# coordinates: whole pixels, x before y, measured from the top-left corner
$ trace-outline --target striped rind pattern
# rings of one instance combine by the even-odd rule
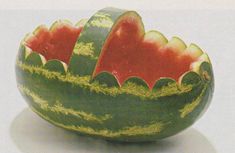
[[[106,8],[101,10],[88,20],[84,20],[78,23],[77,26],[85,26],[85,30],[82,32],[74,49],[70,64],[57,60],[52,60],[46,61],[44,57],[24,45],[24,39],[21,43],[16,63],[16,71],[18,88],[34,112],[46,120],[60,127],[80,133],[102,137],[108,139],[122,141],[150,141],[167,137],[175,134],[183,130],[193,124],[206,110],[211,100],[214,88],[214,78],[211,63],[209,57],[195,44],[186,45],[179,37],[173,37],[168,41],[163,34],[157,31],[150,31],[145,33],[145,39],[152,41],[156,41],[161,42],[162,47],[176,47],[182,54],[190,52],[199,59],[191,65],[191,70],[183,74],[177,83],[174,79],[168,78],[162,78],[156,81],[155,85],[151,91],[146,84],[141,78],[133,77],[126,80],[124,84],[120,87],[117,82],[116,78],[111,74],[107,72],[100,73],[94,79],[92,75],[103,44],[109,33],[116,21],[125,15],[135,14],[138,19],[139,16],[135,12],[110,8]],[[96,42],[86,36],[90,36],[86,29],[100,29],[105,34]],[[91,34],[91,38],[98,39],[98,38]],[[31,36],[27,35],[25,39]]]

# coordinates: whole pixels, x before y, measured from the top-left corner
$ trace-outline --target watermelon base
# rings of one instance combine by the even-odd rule
[[[162,86],[159,85],[156,89],[159,93],[151,95],[148,91],[146,95],[150,94],[148,97],[141,96],[138,91],[133,89],[143,89],[147,87],[130,82],[122,87],[123,92],[116,92],[118,87],[111,88],[101,83],[88,81],[91,76],[85,77],[74,76],[71,74],[63,74],[59,72],[51,72],[44,68],[39,66],[30,66],[21,62],[17,62],[16,67],[18,87],[26,100],[33,111],[46,120],[57,126],[76,132],[103,138],[109,140],[133,142],[153,141],[173,135],[192,125],[205,110],[208,106],[212,96],[213,83],[212,80],[199,80],[199,82],[193,84],[189,84],[195,73],[191,73],[183,79],[184,84],[179,85],[177,82],[171,83],[167,80],[161,82]],[[205,62],[201,66],[201,71],[204,69],[211,70],[209,64]],[[205,71],[210,75],[212,71]],[[133,92],[127,92],[131,89]],[[199,77],[196,74],[194,77]]]

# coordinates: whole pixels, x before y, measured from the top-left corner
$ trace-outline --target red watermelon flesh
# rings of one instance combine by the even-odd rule
[[[93,77],[104,71],[112,73],[116,78],[120,86],[129,78],[134,76],[138,77],[142,79],[146,82],[150,89],[152,88],[157,80],[163,77],[168,77],[173,79],[178,80],[183,73],[190,70],[190,64],[197,60],[197,59],[188,53],[186,54],[180,53],[177,49],[164,46],[161,46],[161,44],[155,41],[150,41],[144,39],[145,34],[140,29],[139,25],[134,20],[130,19],[126,19],[117,24],[111,33],[104,46],[94,72]]]
[[[63,23],[57,23],[49,30],[47,27],[43,26],[38,27],[33,36],[30,36],[30,38],[26,40],[26,46],[32,49],[32,50],[41,54],[48,60],[53,59],[57,59],[62,61],[68,64],[74,47],[77,39],[79,36],[82,29],[82,27],[76,27],[69,24]]]
[[[197,59],[189,54],[182,54],[177,49],[163,46],[158,42],[144,39],[145,34],[136,20],[131,19],[127,19],[120,21],[113,29],[105,43],[93,74],[93,77],[104,71],[112,73],[117,79],[120,86],[129,78],[134,76],[142,79],[146,82],[150,89],[154,86],[155,82],[162,77],[166,77],[178,80],[182,74],[190,70],[190,64],[197,60]],[[41,26],[35,31],[33,36],[26,40],[26,46],[32,49],[32,50],[41,54],[48,60],[53,59],[58,59],[68,64],[77,39],[81,33],[82,27],[76,27],[69,24],[59,23],[53,26],[50,31],[46,26]]]

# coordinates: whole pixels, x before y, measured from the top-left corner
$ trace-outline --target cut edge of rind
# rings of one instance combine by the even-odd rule
[[[136,18],[136,19],[138,18],[140,22],[138,22],[140,29],[141,27],[140,31],[142,31],[143,35],[144,38],[145,34],[145,28],[143,23],[142,20],[141,16],[135,11],[126,11],[126,12],[119,16],[115,22],[112,26],[110,31],[107,36],[104,42],[100,52],[99,57],[102,56],[103,52],[103,51],[106,46],[105,44],[109,41],[110,35],[111,35],[113,31],[117,26],[120,22],[122,20],[126,18],[124,17],[129,17],[131,16]],[[98,59],[95,65],[94,69],[92,73],[92,78],[94,78],[101,73],[103,72],[96,73],[96,69],[99,62],[99,59]],[[117,81],[119,85],[120,87],[121,85],[121,84],[118,80],[117,78]],[[106,72],[108,71],[103,71]],[[115,77],[116,79],[116,76]]]
[[[131,76],[127,78],[126,79],[123,84],[122,83],[121,85],[116,76],[111,73],[109,74],[113,75],[116,80],[117,84],[121,87],[130,79],[133,78],[137,78],[143,80],[149,88],[151,91],[159,81],[160,80],[165,79],[169,79],[173,80],[180,85],[181,85],[185,75],[191,72],[195,72],[201,77],[199,73],[200,69],[200,66],[205,62],[209,63],[211,66],[211,63],[208,55],[204,52],[196,44],[192,43],[188,46],[178,37],[174,36],[171,40],[168,41],[166,37],[161,33],[155,30],[151,30],[147,32],[146,31],[144,36],[145,36],[149,33],[154,33],[159,34],[159,38],[163,40],[163,47],[168,47],[173,45],[171,44],[179,44],[179,48],[185,53],[192,53],[191,55],[197,54],[194,56],[198,57],[198,60],[197,60],[190,65],[190,70],[185,72],[186,73],[182,74],[178,81],[169,77],[162,77],[155,82],[153,87],[150,87],[145,80],[137,76]],[[41,62],[42,63],[37,65],[43,67],[43,68],[50,63],[51,63],[55,62],[60,63],[59,66],[64,68],[59,71],[65,73],[68,71],[68,64],[67,64],[60,60],[56,59],[46,60],[44,56],[41,54],[34,51],[28,47],[26,46],[25,41],[30,37],[34,35],[41,26],[48,28],[44,25],[40,25],[31,33],[26,34],[26,35],[21,42],[20,45],[24,47],[24,61],[30,60],[31,61],[33,60],[31,55],[34,54],[40,58]],[[81,19],[77,24],[73,25],[70,21],[66,20],[60,20],[56,21],[52,24],[48,30],[53,30],[53,28],[56,24],[61,23],[67,24],[75,26],[75,27],[80,26],[80,22],[84,25],[87,21],[87,19]],[[103,71],[99,73],[93,78],[94,80],[96,76],[100,75],[105,72],[107,73],[107,71]],[[130,13],[136,12],[134,11],[127,11]],[[53,72],[53,69],[49,69],[52,70]],[[144,31],[144,26],[143,29]]]
[[[176,80],[170,77],[161,77],[160,79],[156,80],[153,86],[150,86],[145,80],[138,76],[131,76],[125,79],[126,80],[121,83],[119,82],[117,77],[113,74],[107,71],[103,71],[99,73],[94,77],[96,77],[103,74],[104,73],[108,73],[114,77],[116,81],[117,85],[118,83],[119,87],[121,87],[126,84],[129,80],[134,78],[139,79],[141,79],[145,84],[144,86],[147,86],[150,90],[157,89],[155,86],[161,81],[165,79],[170,80],[172,80],[172,83],[178,84],[178,86],[181,86],[187,82],[186,79],[187,75],[192,74],[197,75],[197,77],[203,79],[204,75],[203,77],[200,73],[201,65],[204,63],[208,63],[211,67],[211,63],[209,58],[207,54],[205,53],[203,53],[199,58],[199,60],[195,62],[190,65],[190,69],[191,70],[187,71],[180,76],[178,80]],[[137,85],[141,85],[143,86],[143,84],[139,84]],[[92,79],[95,80],[95,78]],[[211,68],[212,70],[212,67]]]
[[[43,24],[36,27],[31,33],[27,33],[23,39],[21,40],[20,44],[21,48],[22,46],[24,47],[23,51],[24,51],[23,55],[25,56],[21,58],[24,60],[22,61],[32,61],[31,59],[31,55],[33,54],[41,59],[41,64],[38,64],[38,66],[40,66],[44,67],[49,64],[52,63],[57,62],[59,67],[60,64],[62,68],[63,67],[64,68],[59,71],[64,72],[66,73],[68,69],[68,64],[58,59],[54,59],[46,60],[45,56],[35,51],[34,51],[26,45],[26,39],[27,41],[30,37],[35,36],[38,31],[41,27],[45,28],[50,31],[50,32],[54,30],[54,27],[58,24],[67,24],[71,26],[77,27],[81,27],[81,23],[84,22],[85,22],[86,19],[81,19],[77,24],[73,24],[72,23],[71,21],[67,20],[58,20],[52,23],[50,27],[49,28],[45,25],[43,25]],[[55,68],[54,71],[57,71]],[[49,69],[52,70],[53,72],[53,69]],[[79,23],[80,21],[80,24],[78,24]]]
[[[190,78],[189,77],[189,81],[181,81],[184,83],[180,84],[179,84],[175,81],[171,79],[163,78],[157,81],[159,84],[161,80],[165,84],[153,89],[153,91],[146,87],[142,85],[141,85],[131,82],[124,84],[121,88],[117,85],[113,86],[108,86],[99,82],[95,79],[94,82],[90,82],[91,78],[91,76],[83,76],[73,75],[70,73],[64,74],[57,72],[53,72],[46,69],[45,68],[27,64],[22,62],[23,61],[17,61],[16,66],[22,70],[27,72],[40,74],[42,76],[47,78],[48,79],[55,79],[55,78],[63,82],[71,83],[74,84],[91,91],[92,92],[104,94],[104,95],[117,96],[121,94],[126,94],[136,96],[142,99],[156,99],[164,96],[168,96],[190,92],[193,88],[199,85],[204,85],[208,83],[206,82],[201,79],[200,78],[200,82],[194,83],[185,83],[183,82],[190,82]],[[206,71],[211,75],[211,79],[213,82],[213,76],[210,65],[206,62],[205,61],[201,67],[200,75],[201,73],[203,77],[204,76],[203,71]],[[192,73],[201,78],[197,73],[194,72]],[[164,79],[172,81],[166,83],[165,82]],[[115,77],[113,81],[116,81]],[[210,78],[210,77],[206,77],[206,78]]]

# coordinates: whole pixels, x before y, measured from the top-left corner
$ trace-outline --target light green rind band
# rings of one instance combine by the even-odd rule
[[[133,136],[150,135],[160,133],[164,128],[165,124],[161,122],[154,123],[144,126],[138,126],[126,127],[117,131],[112,131],[108,129],[96,130],[90,127],[82,126],[69,125],[65,125],[63,124],[52,120],[48,117],[44,115],[38,111],[36,109],[32,108],[33,111],[46,120],[54,124],[65,129],[88,134],[93,135],[100,136],[108,138],[120,137],[127,136]]]
[[[85,111],[78,111],[71,108],[65,108],[59,100],[57,100],[55,105],[54,106],[50,106],[48,101],[47,101],[39,96],[35,93],[31,91],[26,87],[22,85],[18,84],[18,87],[21,92],[26,95],[32,98],[35,103],[39,105],[42,110],[49,112],[60,113],[64,115],[72,115],[76,117],[80,118],[84,120],[90,121],[94,121],[99,123],[103,123],[103,121],[105,121],[111,118],[112,118],[110,114],[107,114],[103,116],[97,116],[93,114],[84,112]]]

